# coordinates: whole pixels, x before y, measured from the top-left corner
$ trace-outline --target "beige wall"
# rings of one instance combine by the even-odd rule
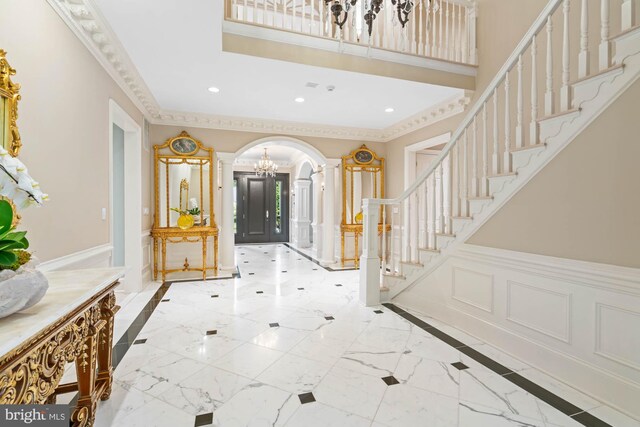
[[[44,0],[22,0],[9,2],[4,1],[0,15],[0,47],[8,52],[8,59],[17,72],[14,81],[22,85],[18,122],[24,146],[19,158],[27,164],[32,175],[50,195],[51,200],[43,207],[23,211],[22,228],[29,231],[29,240],[37,256],[44,261],[110,242],[109,223],[101,219],[101,209],[109,206],[109,98],[113,99],[141,125],[142,115],[84,46]],[[147,168],[143,186],[143,206],[148,206],[149,182]],[[143,168],[149,164],[148,153],[143,153]]]
[[[640,268],[640,167],[638,169],[640,124],[637,111],[637,101],[640,97],[640,81],[637,81],[565,149],[555,158],[482,227],[467,243],[565,258]]]
[[[547,3],[547,0],[508,1],[503,0],[478,0],[477,39],[479,66],[476,82],[476,90],[470,105],[481,95],[491,81]],[[401,195],[404,187],[403,173],[393,173],[404,169],[404,147],[450,131],[455,131],[461,120],[465,117],[466,112],[408,134],[387,143],[387,150],[389,177],[388,184],[388,195],[393,198]]]

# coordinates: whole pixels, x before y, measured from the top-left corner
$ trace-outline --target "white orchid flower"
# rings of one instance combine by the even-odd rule
[[[39,183],[34,180],[28,173],[26,165],[16,158],[11,156],[4,148],[0,147],[0,196],[11,199],[18,208],[23,209],[32,205],[38,205],[48,199],[48,195],[42,192]]]

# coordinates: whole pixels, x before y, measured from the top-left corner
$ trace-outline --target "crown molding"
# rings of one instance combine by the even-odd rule
[[[462,112],[471,101],[471,92],[465,91],[462,95],[451,98],[442,102],[384,129],[372,129],[314,124],[262,119],[167,111],[161,109],[157,102],[114,32],[91,0],[46,0],[49,4],[98,61],[147,119],[152,124],[196,127],[246,132],[288,134],[294,136],[318,137],[364,141],[387,142]]]
[[[157,102],[115,34],[97,8],[91,0],[47,0],[48,3],[77,37],[93,55],[106,71],[150,122],[159,114],[159,108]]]

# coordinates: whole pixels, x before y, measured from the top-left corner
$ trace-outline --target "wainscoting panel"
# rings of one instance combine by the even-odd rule
[[[494,298],[493,281],[493,275],[481,273],[467,269],[453,266],[452,271],[452,298],[463,303],[490,313],[493,313],[493,302]]]
[[[640,420],[640,341],[640,270],[462,244],[440,267],[393,298],[391,302],[445,322],[496,347],[518,359]]]
[[[632,368],[640,372],[640,312],[628,310],[623,308],[604,304],[596,304],[596,354]],[[621,331],[624,335],[624,339],[620,339]]]
[[[554,291],[513,281],[507,279],[507,319],[528,328],[567,343],[571,343],[571,294]]]

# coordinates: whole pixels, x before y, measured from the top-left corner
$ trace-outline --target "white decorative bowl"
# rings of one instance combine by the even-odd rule
[[[0,272],[0,318],[5,317],[17,312],[28,308],[34,305],[43,298],[48,288],[48,282],[46,277],[39,271],[34,268],[35,267],[31,262],[14,271],[10,270],[4,270]]]

